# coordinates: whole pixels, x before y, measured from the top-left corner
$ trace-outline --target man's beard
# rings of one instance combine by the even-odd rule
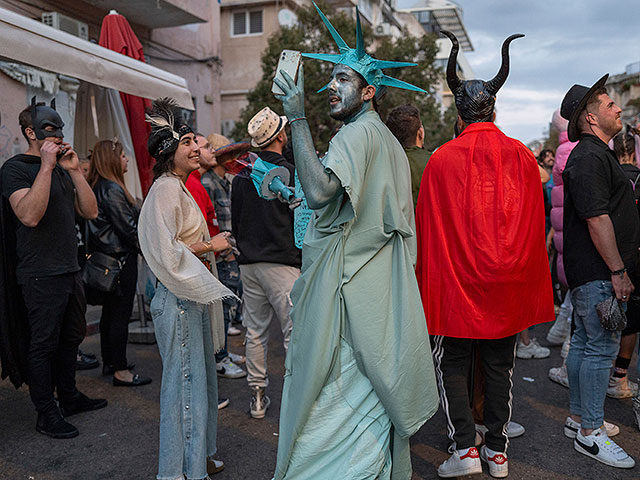
[[[348,105],[344,106],[342,109],[336,112],[330,112],[330,117],[341,122],[350,118],[360,111],[364,102],[363,101],[357,102],[359,101],[355,101]]]

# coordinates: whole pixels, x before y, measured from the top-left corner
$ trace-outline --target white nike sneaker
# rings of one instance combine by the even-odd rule
[[[482,473],[482,466],[480,460],[478,451],[476,447],[472,447],[468,449],[457,450],[444,462],[439,466],[437,472],[439,477],[446,478],[450,478],[467,475]]]
[[[572,439],[576,439],[577,433],[581,427],[580,423],[574,421],[571,417],[567,417],[564,426],[564,432],[565,436]],[[620,430],[618,426],[614,424],[604,421],[603,426],[605,427],[606,433],[608,437],[613,437],[619,434]]]
[[[590,435],[582,435],[581,431],[578,431],[574,443],[575,450],[600,462],[613,467],[620,468],[634,468],[635,462],[624,450],[608,437],[605,431],[600,427],[592,432]]]

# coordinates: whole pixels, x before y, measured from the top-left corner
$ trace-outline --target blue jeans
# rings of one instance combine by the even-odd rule
[[[178,298],[159,282],[151,306],[156,338],[163,366],[160,403],[159,470],[157,480],[182,480],[184,475],[190,480],[207,478],[207,457],[216,453],[217,413],[217,377],[210,323],[207,306]]]
[[[236,294],[238,298],[242,298],[242,283],[240,277],[239,265],[236,259],[230,262],[222,261],[217,263],[218,278],[222,284],[226,286]],[[241,316],[241,303],[233,299],[223,300],[224,327],[225,331],[225,344],[223,349],[216,354],[216,362],[219,362],[228,356],[227,345],[227,331],[231,322],[237,320],[237,316]]]
[[[570,414],[581,416],[581,424],[583,429],[596,429],[604,424],[604,405],[612,364],[618,352],[621,336],[621,332],[605,330],[601,325],[595,306],[614,294],[611,281],[591,281],[571,290],[575,328],[571,341],[570,350],[566,361],[570,392]]]

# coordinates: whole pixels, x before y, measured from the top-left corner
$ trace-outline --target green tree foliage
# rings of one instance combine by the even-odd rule
[[[416,38],[411,36],[405,31],[401,38],[394,40],[389,37],[374,37],[370,28],[364,26],[364,36],[367,52],[378,58],[386,60],[415,62],[419,66],[386,70],[387,74],[420,87],[430,93],[424,94],[390,87],[378,108],[383,121],[393,107],[408,103],[414,104],[420,111],[425,129],[425,148],[432,150],[451,139],[456,115],[454,106],[441,115],[434,93],[441,71],[435,64],[437,49],[435,42],[436,36],[431,34]],[[284,27],[272,35],[262,56],[262,76],[256,86],[248,95],[248,106],[244,108],[232,134],[233,138],[237,140],[247,137],[246,127],[249,121],[261,108],[268,106],[282,115],[282,104],[271,92],[273,78],[281,51],[287,49],[305,52],[336,53],[336,46],[314,8],[310,6],[297,9],[299,22],[295,27],[289,28]],[[340,124],[329,116],[328,97],[327,92],[315,93],[328,82],[334,65],[328,62],[304,59],[305,112],[318,151],[326,151],[332,130]],[[342,12],[336,12],[326,5],[319,4],[337,30],[351,47],[355,47],[355,20]]]

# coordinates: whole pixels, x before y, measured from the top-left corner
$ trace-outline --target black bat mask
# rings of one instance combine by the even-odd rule
[[[448,61],[446,75],[448,85],[455,98],[455,103],[459,114],[463,121],[468,124],[480,122],[491,121],[496,99],[496,94],[505,82],[509,72],[509,45],[514,39],[524,37],[524,34],[515,34],[508,37],[502,45],[502,65],[497,75],[491,80],[487,82],[478,79],[464,81],[460,80],[457,74],[457,57],[459,49],[459,42],[453,33],[441,29],[441,33],[448,37],[453,44]]]
[[[52,100],[49,107],[36,104],[36,98],[35,95],[32,99],[31,104],[34,107],[32,111],[32,126],[37,139],[42,140],[48,137],[56,137],[63,138],[64,136],[62,130],[64,123],[62,119],[55,109],[55,99]],[[45,130],[46,127],[53,127],[53,130]]]

